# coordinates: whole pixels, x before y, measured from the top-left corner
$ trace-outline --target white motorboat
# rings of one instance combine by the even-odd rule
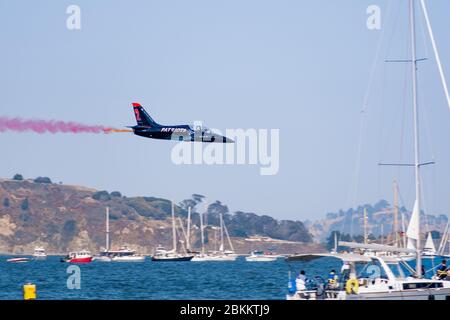
[[[297,261],[308,262],[324,258],[333,258],[340,259],[347,268],[342,268],[337,283],[329,284],[321,276],[291,279],[289,285],[289,293],[286,298],[290,300],[447,300],[450,296],[450,281],[434,280],[417,278],[414,270],[404,261],[396,256],[382,256],[347,253],[343,254],[308,254],[292,256],[287,259],[288,262]]]
[[[97,255],[93,257],[93,261],[102,262],[145,262],[145,256],[137,254],[136,255],[136,251],[130,249],[126,246],[122,246],[119,250],[109,250],[110,243],[109,234],[110,234],[109,221],[109,206],[106,209],[106,247]]]
[[[124,246],[125,247],[121,247],[119,250],[113,251],[109,251],[110,256],[112,261],[115,262],[144,262],[145,260],[145,256],[136,254],[135,250],[130,250],[128,247]]]
[[[43,260],[47,258],[47,255],[44,248],[40,247],[36,247],[34,250],[33,257],[35,260]]]
[[[265,253],[262,251],[252,251],[250,255],[245,257],[246,261],[251,262],[272,262],[277,260],[280,256],[276,255],[272,255],[269,253]]]
[[[6,260],[7,262],[12,263],[23,263],[30,262],[31,260],[30,258],[24,257],[20,257],[16,258],[11,258]]]

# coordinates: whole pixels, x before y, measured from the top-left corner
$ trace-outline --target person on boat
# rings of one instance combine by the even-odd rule
[[[339,278],[335,270],[331,270],[328,276],[328,286],[330,289],[334,289],[338,287],[339,283]]]
[[[307,278],[304,270],[301,270],[298,276],[297,275],[296,284],[297,290],[305,290],[306,288],[306,280]]]
[[[342,280],[345,283],[350,277],[351,267],[349,262],[345,261],[343,265],[342,266],[341,270]]]
[[[436,274],[437,278],[438,278],[441,280],[443,280],[447,278],[448,271],[449,271],[447,266],[446,263],[447,262],[446,259],[443,259],[440,265],[438,266]]]
[[[302,280],[305,281],[306,279],[306,275],[304,270],[301,270],[297,278]]]

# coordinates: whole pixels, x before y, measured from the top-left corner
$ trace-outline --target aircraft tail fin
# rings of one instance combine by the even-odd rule
[[[133,108],[137,123],[138,126],[151,127],[155,127],[159,126],[146,111],[139,103],[132,103]]]

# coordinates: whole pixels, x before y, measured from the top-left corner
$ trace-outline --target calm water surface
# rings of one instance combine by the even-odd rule
[[[79,264],[81,271],[81,289],[67,289],[67,280],[70,275],[66,272],[69,264],[60,262],[60,257],[50,256],[45,260],[26,263],[7,263],[8,256],[0,256],[0,299],[22,299],[22,285],[28,282],[36,284],[38,299],[194,299],[284,299],[287,292],[288,274],[290,270],[296,275],[300,269],[304,269],[308,275],[320,275],[325,277],[330,269],[340,270],[341,263],[335,259],[324,259],[307,263],[288,264],[282,258],[275,262],[246,262],[244,258],[240,257],[234,262],[152,262],[148,259],[143,263],[107,263],[95,262],[88,264]]]

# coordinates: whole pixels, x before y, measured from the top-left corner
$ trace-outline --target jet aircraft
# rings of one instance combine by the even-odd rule
[[[204,127],[200,127],[193,128],[189,125],[170,125],[170,126],[158,124],[146,111],[139,103],[132,103],[137,125],[127,127],[132,129],[135,135],[148,138],[168,140],[187,141],[197,141],[211,143],[234,143],[233,140],[213,132],[209,129]]]

